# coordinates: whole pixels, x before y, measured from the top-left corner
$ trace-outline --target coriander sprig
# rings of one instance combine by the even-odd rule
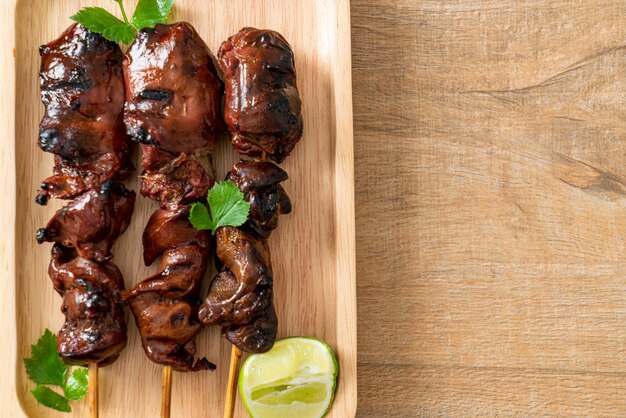
[[[244,195],[234,183],[229,179],[224,182],[217,182],[209,191],[207,197],[208,208],[203,203],[197,202],[192,205],[190,212],[189,219],[195,229],[202,230],[206,229],[211,230],[214,236],[217,229],[224,226],[239,226],[246,222],[248,218],[250,208],[250,204],[244,200]]]
[[[82,367],[76,368],[70,372],[70,368],[62,362],[57,352],[57,337],[47,328],[35,345],[31,345],[31,357],[23,359],[27,375],[37,385],[31,392],[38,402],[48,407],[64,412],[71,412],[69,400],[80,400],[86,395],[88,388],[88,370]],[[62,395],[48,386],[43,385],[59,386],[63,391]]]
[[[113,0],[119,5],[123,20],[121,20],[106,10],[100,7],[85,7],[70,18],[81,24],[93,32],[101,34],[107,39],[117,43],[130,44],[136,36],[137,32],[145,28],[153,28],[156,24],[163,23],[167,23],[169,15],[173,6],[174,0],[139,0],[131,19],[129,20],[125,11],[122,0]]]

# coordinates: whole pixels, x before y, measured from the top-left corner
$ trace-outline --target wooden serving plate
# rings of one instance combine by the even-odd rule
[[[326,340],[335,351],[340,363],[340,379],[331,417],[353,417],[356,407],[356,326],[353,156],[349,0],[212,0],[208,1],[176,0],[172,21],[184,20],[192,23],[215,54],[221,42],[245,25],[279,30],[290,42],[295,52],[299,87],[303,102],[305,130],[303,139],[282,165],[291,178],[284,185],[294,204],[293,214],[282,217],[279,227],[270,240],[275,278],[275,303],[279,319],[279,337],[297,335],[312,336]],[[63,322],[59,301],[46,274],[51,244],[38,245],[34,238],[36,228],[41,227],[64,202],[52,200],[46,208],[33,204],[38,184],[51,173],[52,157],[36,147],[37,128],[44,109],[39,100],[38,74],[39,64],[38,46],[56,38],[70,23],[69,16],[84,6],[102,6],[115,13],[116,4],[109,0],[12,0],[2,2],[2,44],[3,92],[0,98],[3,149],[0,157],[2,204],[0,256],[3,276],[0,282],[3,341],[1,401],[6,416],[32,416],[63,417],[68,416],[40,406],[29,393],[34,385],[27,379],[21,359],[29,354],[30,347],[47,327],[56,332]],[[133,319],[129,316],[129,345],[115,364],[100,370],[100,417],[158,417],[160,406],[161,367],[149,361],[144,355]],[[227,378],[230,345],[221,337],[218,327],[204,330],[197,339],[198,353],[219,365],[216,372],[173,373],[172,417],[221,417]],[[131,225],[114,247],[114,261],[123,272],[127,288],[152,273],[156,266],[144,267],[141,256],[141,235],[146,222],[157,204],[139,196]],[[238,160],[226,137],[213,154],[218,179]],[[88,416],[87,401],[74,402],[72,416]],[[139,180],[135,174],[126,184],[138,191]],[[235,416],[247,416],[239,400]],[[127,10],[134,10],[135,1],[126,1]]]

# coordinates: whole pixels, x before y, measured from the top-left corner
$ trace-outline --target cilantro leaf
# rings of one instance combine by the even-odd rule
[[[194,204],[190,212],[189,219],[195,229],[211,229],[213,236],[219,227],[228,226],[239,226],[246,222],[248,218],[250,208],[250,204],[244,200],[244,195],[239,189],[231,180],[216,183],[209,191],[207,198],[209,209],[201,203]]]
[[[152,28],[159,23],[166,23],[172,7],[174,0],[139,0],[132,18],[131,23],[138,31],[144,28]]]
[[[173,6],[174,0],[139,0],[137,6],[130,22],[128,20],[123,4],[122,0],[113,0],[119,5],[123,19],[122,21],[101,7],[87,7],[82,9],[71,17],[71,19],[81,24],[91,31],[101,34],[107,39],[111,41],[128,45],[133,41],[139,31],[145,28],[152,28],[159,23],[167,23],[168,17]]]
[[[165,24],[171,12],[172,7],[173,9],[174,0],[157,0],[157,4],[159,8],[159,11],[165,20]]]
[[[39,384],[49,384],[65,386],[66,376],[69,368],[61,360],[57,353],[57,338],[48,328],[44,333],[39,339],[36,344],[31,346],[31,358],[25,358],[24,362],[27,374],[32,381]]]
[[[204,204],[199,202],[197,202],[192,205],[189,216],[189,219],[195,229],[200,230],[213,228],[213,224],[209,214],[208,210]]]
[[[67,398],[73,400],[79,400],[83,398],[87,393],[88,389],[88,369],[83,367],[74,369],[70,375],[64,388],[64,393]]]
[[[53,390],[46,386],[37,385],[31,392],[38,402],[48,407],[64,412],[71,412],[71,408],[67,399]]]
[[[88,370],[84,368],[78,368],[69,373],[69,366],[65,365],[57,353],[57,337],[47,328],[35,345],[31,345],[31,358],[23,358],[28,377],[38,385],[31,392],[38,402],[48,407],[65,412],[72,411],[68,400],[78,400],[84,397],[88,390]],[[58,386],[64,391],[62,395],[43,385],[53,385]]]
[[[103,8],[97,7],[87,7],[82,9],[70,18],[93,32],[100,33],[108,40],[119,43],[130,44],[136,36],[136,31],[131,25],[124,22],[113,15]]]
[[[239,226],[246,222],[249,214],[250,204],[244,201],[244,195],[239,189],[230,179],[224,182],[215,184],[209,191],[207,199],[212,219],[214,220],[216,229],[222,226]]]

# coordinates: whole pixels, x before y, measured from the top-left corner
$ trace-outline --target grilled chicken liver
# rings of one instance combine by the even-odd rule
[[[273,230],[278,227],[278,219],[281,214],[289,214],[292,208],[290,199],[280,183],[288,179],[287,173],[276,165],[268,161],[241,161],[236,163],[226,177],[234,182],[243,193],[246,201],[250,202],[250,213],[249,218],[244,228],[252,231],[261,238],[268,238]]]
[[[44,116],[40,124],[38,144],[42,150],[55,154],[54,175],[43,182],[36,201],[44,205],[50,197],[70,199],[111,179],[120,179],[128,175],[133,166],[128,162],[129,140],[123,123],[124,85],[122,70],[122,53],[118,45],[78,24],[73,24],[59,38],[40,48],[41,63],[40,76],[41,99],[45,107]]]
[[[303,124],[301,113],[301,102],[296,83],[296,74],[292,49],[286,40],[278,32],[247,27],[231,37],[222,44],[217,55],[225,78],[225,96],[224,117],[235,148],[240,154],[258,158],[265,155],[278,163],[282,162],[291,151],[302,136]]]
[[[126,84],[126,108],[124,118],[128,133],[140,143],[155,146],[160,150],[172,154],[191,153],[204,148],[212,148],[224,129],[221,111],[221,102],[223,91],[223,85],[218,75],[213,56],[204,42],[190,24],[182,22],[169,25],[158,24],[154,29],[143,29],[129,48],[124,59],[124,72]]]
[[[135,285],[126,295],[135,319],[146,355],[155,363],[171,366],[180,371],[196,371],[215,368],[205,358],[195,359],[195,338],[201,329],[198,313],[200,287],[206,270],[211,244],[209,232],[195,230],[188,221],[190,203],[205,199],[214,182],[213,171],[210,161],[203,161],[199,155],[212,149],[225,128],[221,113],[222,85],[211,52],[190,24],[184,22],[168,25],[158,25],[153,29],[143,29],[130,47],[124,59],[124,75],[127,88],[124,120],[129,134],[141,144],[143,173],[142,177],[141,194],[159,203],[161,208],[154,212],[145,228],[143,237],[144,261],[148,266],[162,255],[158,272]]]
[[[102,261],[110,259],[112,255],[110,251],[114,242],[128,227],[134,208],[135,192],[127,190],[122,184],[113,182],[110,180],[100,185],[99,189],[92,190],[83,194],[63,208],[57,211],[46,227],[37,230],[37,239],[38,243],[49,242],[56,242],[68,247],[75,248],[81,257]]]
[[[108,261],[99,262],[79,256],[74,249],[55,244],[52,250],[52,257],[49,267],[49,275],[53,282],[55,290],[62,296],[63,300],[61,309],[65,316],[65,322],[58,335],[57,341],[59,354],[66,363],[81,364],[96,362],[101,366],[114,362],[127,344],[127,331],[120,291],[124,289],[123,278],[118,268]]]
[[[200,307],[199,316],[204,326],[220,325],[228,340],[244,351],[255,353],[266,352],[272,347],[276,338],[277,322],[272,301],[272,286],[273,282],[269,250],[266,241],[255,237],[237,228],[231,227],[223,227],[218,230],[216,246],[218,258],[223,265],[222,270],[212,281],[207,298]]]

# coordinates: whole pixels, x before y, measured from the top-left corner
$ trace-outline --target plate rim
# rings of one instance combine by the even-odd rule
[[[335,270],[344,283],[336,288],[337,317],[343,318],[344,327],[337,327],[338,341],[350,341],[337,349],[342,361],[340,376],[342,388],[337,395],[335,407],[341,404],[346,416],[355,416],[357,408],[357,316],[356,283],[354,148],[352,94],[350,0],[334,0],[335,42],[333,76],[334,86],[330,100],[334,106],[333,113],[335,173],[334,192],[339,198],[335,199],[335,232],[337,240]],[[16,122],[16,73],[19,67],[15,54],[17,8],[20,0],[0,0],[3,22],[0,32],[0,41],[4,47],[0,49],[0,71],[4,76],[6,92],[0,96],[0,125],[6,134],[3,142],[0,163],[4,176],[0,180],[0,191],[4,197],[2,205],[3,214],[0,218],[0,230],[4,231],[4,244],[0,244],[0,267],[9,280],[0,280],[0,294],[11,295],[11,303],[4,304],[0,311],[0,330],[5,340],[5,353],[0,363],[7,374],[0,384],[0,402],[15,416],[27,416],[16,384],[21,363],[17,351],[17,306],[16,265],[19,255],[15,253],[18,226],[16,215],[18,188],[16,180],[17,170],[15,146]]]

